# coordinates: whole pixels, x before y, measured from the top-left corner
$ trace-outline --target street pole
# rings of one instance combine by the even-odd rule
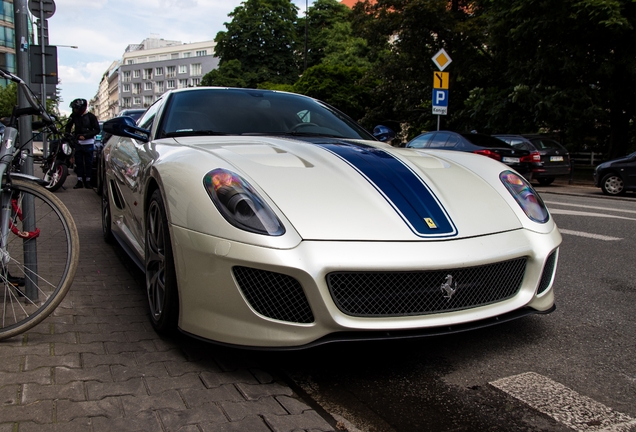
[[[14,14],[15,32],[19,47],[16,52],[17,75],[30,87],[30,75],[28,50],[29,46],[28,15],[27,0],[14,0]],[[24,239],[24,243],[25,287],[25,293],[27,297],[34,301],[38,299],[37,256],[37,242]],[[22,116],[19,120],[19,142],[22,149],[27,149],[27,155],[21,169],[25,174],[33,175],[32,138],[32,121],[30,116]],[[25,231],[35,231],[35,216],[33,196],[28,194],[22,204],[25,208],[23,226]],[[23,91],[18,91],[18,108],[28,108],[30,105]]]
[[[41,92],[41,102],[45,109],[47,108],[46,100],[47,102],[46,89],[46,79],[47,75],[46,68],[46,57],[45,46],[47,45],[45,39],[45,22],[44,4],[43,0],[39,0],[39,4],[40,8],[39,29],[41,56],[42,77]],[[42,130],[42,136],[43,156],[45,159],[48,155],[48,144],[46,131]]]

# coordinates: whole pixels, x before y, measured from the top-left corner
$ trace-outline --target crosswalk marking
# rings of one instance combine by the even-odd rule
[[[546,377],[533,372],[528,372],[491,382],[490,384],[574,430],[582,432],[629,432],[636,424],[636,420],[622,413],[616,411],[588,397],[581,395],[565,386]]]

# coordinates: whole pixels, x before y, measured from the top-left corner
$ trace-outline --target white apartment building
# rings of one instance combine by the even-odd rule
[[[98,94],[93,101],[93,109],[100,112],[99,119],[104,120],[114,117],[121,110],[127,108],[144,108],[149,106],[162,94],[172,89],[198,86],[205,74],[218,67],[218,58],[214,57],[215,41],[208,41],[192,43],[183,43],[179,41],[170,41],[153,36],[138,44],[129,45],[115,68],[104,73]],[[108,88],[108,92],[104,92],[103,88]]]

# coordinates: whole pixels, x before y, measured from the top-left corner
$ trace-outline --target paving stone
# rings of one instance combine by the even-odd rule
[[[135,415],[140,412],[164,409],[185,410],[186,406],[178,391],[174,390],[170,390],[162,393],[160,395],[130,396],[122,396],[121,399],[126,417],[130,417]]]
[[[60,385],[25,384],[23,387],[22,396],[22,404],[25,405],[41,400],[48,400],[67,399],[77,401],[81,401],[86,400],[83,383],[75,381],[68,384]]]
[[[142,331],[144,332],[137,331],[131,332],[133,331],[127,331],[129,332],[124,332],[128,341],[131,342],[136,342],[148,340],[153,340],[160,339],[156,332],[152,332]],[[173,350],[177,347],[173,344],[171,347]]]
[[[154,339],[154,343],[157,348],[157,351],[161,351],[180,350],[181,347],[177,344],[172,341],[164,339],[158,337]]]
[[[98,417],[92,419],[93,427],[93,432],[147,432],[162,431],[162,427],[156,414],[152,412],[143,412],[133,417],[119,418],[113,419]]]
[[[255,377],[258,381],[260,383],[264,384],[268,383],[272,383],[275,379],[268,373],[259,369],[251,369],[250,371]]]
[[[60,422],[48,424],[39,424],[31,422],[20,422],[19,432],[91,432],[91,418],[79,418],[69,422]],[[0,432],[4,432],[3,431],[0,427]]]
[[[111,315],[112,320],[117,322],[101,323],[99,325],[101,331],[106,332],[112,332],[135,331],[144,331],[146,330],[145,326],[141,323],[137,323],[121,324],[115,315]]]
[[[28,338],[28,345],[47,345],[51,343],[68,343],[70,344],[77,343],[77,337],[75,333],[49,334],[40,334],[29,331],[25,334]]]
[[[78,333],[80,343],[106,342],[115,342],[124,343],[128,341],[124,332],[102,333],[82,333]]]
[[[290,415],[280,416],[265,414],[263,417],[265,421],[269,426],[273,432],[292,432],[302,430],[307,430],[325,432],[330,432],[335,431],[328,422],[312,410],[298,415]]]
[[[162,422],[168,431],[175,431],[185,426],[206,423],[225,423],[227,420],[219,408],[213,405],[207,405],[204,407],[182,410],[171,410],[173,409],[158,410]]]
[[[91,381],[86,382],[86,386],[89,400],[99,400],[109,396],[116,396],[129,395],[138,396],[147,395],[146,387],[141,379],[130,379],[132,380],[121,382],[104,383]]]
[[[152,352],[157,352],[156,347],[152,341],[144,340],[145,341],[133,342],[126,342],[122,343],[110,342],[104,342],[106,349],[109,354],[117,354],[127,352],[143,353]]]
[[[101,365],[115,365],[136,366],[136,362],[133,353],[125,353],[113,355],[97,355],[89,353],[86,353],[82,355],[83,366],[86,368],[90,368]]]
[[[300,414],[306,411],[311,410],[311,407],[310,407],[302,401],[298,399],[286,396],[277,396],[276,398],[279,403],[291,414]]]
[[[132,378],[152,377],[161,378],[166,378],[170,376],[162,363],[152,363],[154,364],[139,366],[129,366],[115,365],[111,366],[112,374],[114,381],[126,381]]]
[[[89,381],[112,382],[113,380],[110,369],[108,365],[101,365],[96,367],[84,368],[74,368],[58,367],[54,368],[54,380],[55,384],[60,385],[76,381]]]
[[[71,332],[95,333],[99,333],[100,331],[98,324],[94,323],[95,324],[77,324],[72,323],[68,324],[55,324],[53,329],[55,334]]]
[[[118,418],[123,416],[121,405],[119,398],[113,397],[95,401],[84,401],[78,402],[66,400],[57,401],[56,412],[56,420],[59,422],[69,422],[75,419],[90,417],[96,417],[100,416],[108,418]]]
[[[177,362],[172,361],[163,363],[171,377],[172,376],[180,376],[189,373],[194,372],[201,373],[201,375],[206,374],[210,372],[218,372],[219,370],[217,365],[212,361],[205,360],[207,361],[199,361]]]
[[[79,343],[75,344],[59,343],[54,344],[53,349],[55,355],[57,356],[64,355],[72,353],[90,353],[98,355],[106,354],[106,352],[103,343],[99,342],[95,342],[91,343]]]
[[[161,378],[149,377],[145,379],[151,394],[158,394],[170,389],[204,389],[206,388],[196,372],[178,377],[171,377]]]
[[[211,403],[225,401],[234,401],[236,402],[245,400],[241,394],[236,389],[233,385],[228,384],[223,386],[211,389],[182,389],[181,392],[186,403],[189,408],[194,408]]]
[[[4,423],[0,424],[0,432],[13,432],[14,430],[14,423],[12,422],[8,423]]]
[[[151,353],[141,353],[136,355],[137,362],[141,365],[149,364],[157,362],[174,361],[188,361],[183,355],[181,351],[177,350],[171,350],[169,351],[163,351]]]
[[[214,372],[206,371],[201,373],[201,377],[203,381],[208,388],[212,388],[220,386],[224,384],[233,383],[240,383],[257,385],[260,382],[247,370],[243,369],[238,371],[226,372]]]
[[[285,415],[289,413],[272,397],[269,398],[264,398],[257,401],[224,402],[219,403],[221,408],[226,414],[231,421],[237,421],[242,420],[251,416],[264,415],[262,414]]]
[[[109,332],[108,325],[119,325],[119,321],[116,316],[112,314],[108,315],[102,315],[98,316],[93,313],[91,315],[81,316],[76,316],[76,321],[78,325],[97,325],[100,332]],[[124,331],[125,329],[112,330],[114,331]]]
[[[22,362],[22,356],[18,356],[16,357],[0,357],[0,372],[9,373],[16,373],[20,371],[21,366]]]
[[[16,373],[4,373],[0,374],[0,388],[6,385],[15,384],[33,383],[44,384],[51,384],[51,370],[46,368],[41,368],[36,370]]]
[[[19,384],[7,385],[9,386],[0,387],[0,407],[6,405],[15,405],[19,403],[19,394],[21,387]]]
[[[293,391],[288,387],[275,383],[270,384],[252,385],[241,383],[237,383],[236,386],[246,399],[251,400],[256,400],[263,397],[274,396],[289,396],[293,395]]]
[[[17,405],[3,406],[0,412],[0,423],[11,422],[32,421],[38,423],[50,423],[53,421],[54,403],[51,399],[46,401],[39,401],[29,405]]]
[[[79,352],[59,356],[55,355],[44,356],[34,355],[27,355],[25,360],[24,369],[26,371],[32,370],[43,367],[49,367],[62,366],[72,368],[77,368],[81,367]]]
[[[243,420],[234,422],[224,423],[204,423],[200,424],[201,429],[205,432],[271,432],[271,429],[266,424],[262,418],[258,417],[250,417]]]

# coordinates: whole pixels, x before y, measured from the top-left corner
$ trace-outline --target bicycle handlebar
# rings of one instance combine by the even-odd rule
[[[27,100],[33,109],[37,110],[37,115],[40,115],[45,123],[51,124],[54,123],[54,119],[49,115],[45,108],[39,102],[27,84],[19,77],[5,70],[0,68],[0,77],[10,80],[18,84],[23,90],[23,92]],[[27,114],[30,112],[24,111],[23,114]]]

